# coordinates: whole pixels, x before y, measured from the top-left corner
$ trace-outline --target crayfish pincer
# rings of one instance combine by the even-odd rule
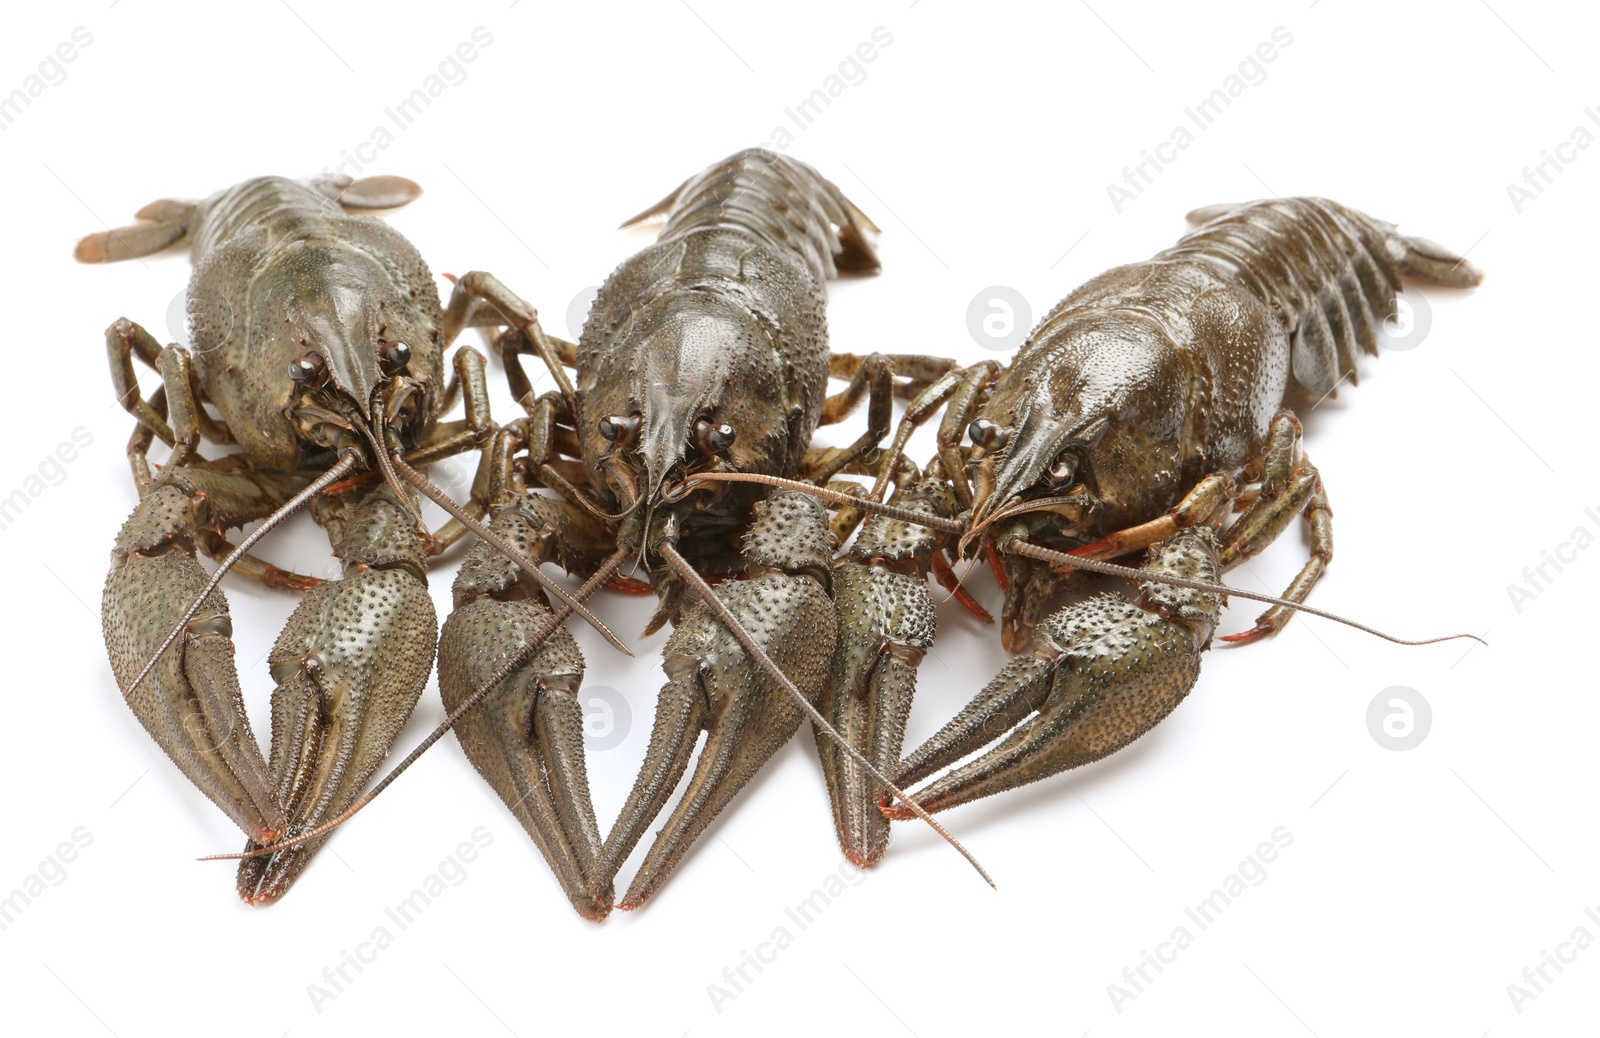
[[[895,777],[903,784],[913,783],[991,743],[996,731],[1011,731],[1004,743],[916,792],[920,805],[933,812],[1026,784],[1099,759],[1129,744],[1169,714],[1184,699],[1199,676],[1200,652],[1208,648],[1221,611],[1219,594],[1160,583],[1163,577],[1175,576],[1208,583],[1219,579],[1216,538],[1209,527],[1185,528],[1152,548],[1142,573],[1150,578],[1138,604],[1110,592],[1054,612],[1037,627],[1030,651],[1015,656],[994,680],[953,719],[902,763]]]
[[[140,210],[138,225],[91,236],[78,245],[77,258],[94,263],[145,255],[187,238],[194,248],[188,317],[194,349],[160,345],[148,332],[124,318],[107,330],[107,347],[118,398],[138,422],[128,451],[141,501],[118,537],[103,600],[104,640],[127,704],[185,775],[244,830],[254,851],[306,833],[352,804],[397,737],[431,671],[435,616],[426,589],[425,562],[479,521],[440,493],[412,466],[484,445],[492,435],[481,355],[466,349],[455,352],[455,377],[446,385],[443,352],[460,327],[447,324],[430,271],[412,244],[381,221],[347,212],[404,205],[421,190],[402,178],[292,180],[267,177],[249,180],[197,202],[161,201]],[[310,590],[273,648],[272,753],[264,761],[244,711],[230,640],[231,620],[217,581],[234,566],[268,585]],[[344,563],[343,579],[327,583],[264,564],[248,550],[273,525],[307,501]],[[320,844],[320,839],[250,857],[239,866],[239,894],[253,904],[281,897]],[[458,517],[436,537],[420,526],[418,489]],[[135,379],[134,358],[161,372],[162,386],[144,400]],[[146,454],[158,438],[173,449],[163,469],[154,475]],[[241,450],[213,461],[199,455],[201,438]],[[259,519],[263,525],[235,548],[225,531]],[[209,581],[195,557],[198,551],[226,559]],[[466,418],[441,423],[442,411],[464,396]]]
[[[940,436],[947,473],[971,476],[971,505],[960,534],[965,551],[986,550],[1007,590],[1002,617],[1006,646],[1018,655],[962,713],[903,763],[895,780],[918,782],[996,740],[990,751],[913,794],[931,811],[949,807],[1098,759],[1135,739],[1173,708],[1193,683],[1215,619],[1214,603],[1201,597],[1174,602],[1164,583],[1183,583],[1188,597],[1208,591],[1262,598],[1219,586],[1215,577],[1249,559],[1301,517],[1310,531],[1310,556],[1283,596],[1237,642],[1277,632],[1301,605],[1332,558],[1332,514],[1320,475],[1301,449],[1301,426],[1285,403],[1322,398],[1356,376],[1357,353],[1377,353],[1380,323],[1395,313],[1402,275],[1463,289],[1478,284],[1482,275],[1466,260],[1427,240],[1400,235],[1393,226],[1324,199],[1291,198],[1196,211],[1201,226],[1152,260],[1107,271],[1066,297],[1034,329],[1009,367],[952,373],[926,392],[961,401],[946,412]],[[1054,610],[1059,596],[1093,565],[1139,579],[1145,596],[1141,606],[1098,599]],[[1148,548],[1151,556],[1142,571],[1108,566],[1105,560]],[[1214,548],[1195,538],[1194,530],[1217,528]],[[964,425],[972,445],[963,451],[952,446]],[[884,812],[906,818],[898,804]]]
[[[935,639],[935,608],[928,581],[931,572],[970,610],[988,623],[992,619],[958,584],[948,562],[955,535],[886,515],[871,516],[833,568],[834,601],[839,620],[832,669],[821,709],[835,727],[884,774],[892,774],[898,767],[920,663]],[[884,788],[820,732],[816,744],[827,780],[839,845],[849,859],[862,868],[876,865],[888,848],[889,823],[877,806]],[[916,517],[946,518],[957,512],[954,488],[941,476],[919,473],[913,465],[907,479],[903,475],[891,504]]]
[[[659,888],[694,842],[734,797],[795,733],[806,715],[733,633],[727,618],[732,616],[813,705],[826,686],[835,636],[835,610],[830,596],[832,547],[825,508],[817,499],[792,491],[779,491],[755,505],[756,518],[743,538],[747,578],[721,584],[714,599],[696,604],[681,618],[662,653],[668,681],[661,691],[645,763],[602,852],[602,875],[614,874],[668,800],[689,763],[701,731],[707,732],[707,741],[681,800],[664,825],[618,907],[627,910],[640,906]]]

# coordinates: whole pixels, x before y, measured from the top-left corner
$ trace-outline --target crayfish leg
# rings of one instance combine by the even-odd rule
[[[1298,515],[1304,519],[1310,534],[1310,556],[1281,597],[1293,602],[1304,602],[1333,557],[1332,511],[1318,471],[1301,448],[1301,423],[1285,408],[1274,417],[1263,454],[1263,474],[1259,495],[1224,534],[1219,559],[1224,572],[1244,563],[1282,535]],[[1277,633],[1296,611],[1276,604],[1261,614],[1250,629],[1222,639],[1233,644],[1246,644]]]

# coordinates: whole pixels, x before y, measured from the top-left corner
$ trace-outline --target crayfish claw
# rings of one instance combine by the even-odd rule
[[[312,504],[315,517],[329,530],[346,572],[308,592],[285,626],[267,659],[277,684],[272,697],[272,744],[269,762],[278,793],[290,812],[289,838],[310,831],[354,804],[402,731],[431,671],[437,618],[423,578],[425,550],[406,508],[387,484],[378,484],[357,502],[322,497]],[[324,836],[266,855],[241,860],[238,872],[238,892],[247,903],[264,906],[281,898],[328,837]],[[259,850],[261,840],[246,849]]]
[[[573,907],[584,918],[599,922],[610,913],[613,899],[609,876],[599,868],[601,842],[587,777],[583,712],[578,696],[585,671],[585,659],[570,631],[557,623],[542,590],[515,565],[487,544],[476,544],[470,552],[452,588],[456,607],[445,623],[440,639],[439,684],[444,704],[451,713],[504,671],[514,656],[527,657],[502,676],[484,701],[457,719],[454,730],[467,757],[520,822],[547,861]],[[520,493],[498,508],[490,521],[492,530],[540,562],[554,558],[577,567],[588,527],[582,514],[556,500]]]
[[[609,883],[596,883],[600,839],[588,783],[583,741],[584,721],[578,693],[584,671],[584,658],[570,632],[558,625],[532,658],[504,678],[486,700],[457,720],[454,731],[469,760],[511,810],[545,858],[577,913],[596,922],[609,914],[612,899]],[[453,711],[500,668],[503,662],[546,625],[553,613],[542,604],[531,600],[509,602],[483,599],[460,606],[446,622],[440,642],[440,689],[447,710]]]
[[[664,648],[664,666],[669,679],[662,691],[646,760],[602,854],[602,872],[613,875],[630,854],[687,769],[700,730],[708,736],[685,793],[661,830],[618,907],[626,911],[639,907],[656,892],[708,826],[795,732],[804,718],[801,709],[745,648],[708,603],[700,602],[684,614]],[[812,496],[781,490],[763,502],[745,540],[745,557],[758,575],[721,584],[714,591],[723,612],[736,620],[809,701],[816,704],[822,693],[835,640],[835,611],[825,582],[829,558],[826,508]]]
[[[1105,594],[1058,610],[1037,626],[1032,653],[1016,656],[962,712],[906,760],[895,780],[903,785],[913,783],[995,741],[988,752],[911,793],[926,810],[934,812],[1015,788],[1103,758],[1131,743],[1170,713],[1186,696],[1198,677],[1200,652],[1209,645],[1221,606],[1218,594],[1149,582],[1138,605],[1116,594]],[[1214,582],[1218,569],[1215,534],[1208,528],[1183,529],[1152,549],[1144,571]],[[886,816],[900,821],[912,817],[901,804],[883,806]]]
[[[199,535],[194,518],[202,496],[170,483],[148,492],[120,531],[102,601],[103,630],[110,660],[126,701],[145,728],[190,781],[255,840],[276,841],[287,825],[287,816],[248,720],[234,658],[231,621],[225,596],[217,589],[206,598],[175,645],[158,659],[146,680],[132,688],[133,681],[192,600],[207,585],[208,575],[196,560],[194,545]]]

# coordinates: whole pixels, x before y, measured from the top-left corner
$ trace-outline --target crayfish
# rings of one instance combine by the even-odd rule
[[[938,463],[965,505],[959,520],[930,520],[968,553],[988,555],[1005,590],[1002,639],[1016,655],[967,707],[891,772],[896,784],[913,785],[981,750],[986,751],[911,794],[928,811],[942,810],[1093,762],[1129,744],[1169,714],[1193,687],[1225,594],[1273,602],[1252,628],[1228,640],[1246,643],[1277,632],[1296,610],[1329,615],[1302,605],[1333,556],[1332,513],[1322,479],[1301,448],[1301,425],[1286,403],[1321,399],[1355,376],[1358,353],[1377,354],[1379,326],[1396,311],[1402,275],[1456,288],[1475,287],[1482,276],[1470,263],[1428,240],[1400,235],[1392,226],[1328,200],[1294,198],[1198,210],[1190,218],[1202,225],[1154,259],[1109,270],[1073,292],[1046,315],[1006,368],[990,363],[947,374],[908,409],[913,420],[945,401]],[[1280,599],[1219,585],[1219,578],[1278,538],[1299,517],[1310,532],[1310,556]],[[1111,593],[1055,608],[1084,568],[1118,573],[1142,587],[1137,604]],[[1104,561],[1148,549],[1145,565],[1131,570]],[[911,817],[901,804],[882,803],[890,818]],[[896,714],[904,708],[885,698],[876,710]]]
[[[1334,394],[1395,308],[1402,274],[1463,288],[1482,277],[1464,258],[1330,201],[1287,199],[1192,213],[1201,226],[1153,260],[1110,270],[1072,293],[1045,317],[1010,363],[961,366],[935,356],[830,353],[825,312],[829,278],[878,270],[874,224],[811,166],[755,148],[708,168],[633,220],[664,217],[661,236],[606,279],[576,345],[546,334],[535,310],[489,273],[464,274],[444,309],[414,248],[379,222],[334,211],[401,205],[416,193],[409,181],[251,181],[199,203],[156,202],[138,227],[85,239],[80,258],[113,260],[194,238],[193,356],[121,321],[107,333],[118,390],[139,423],[129,450],[143,500],[119,537],[105,599],[106,639],[125,696],[163,748],[250,836],[239,879],[247,901],[279,897],[319,844],[453,726],[468,756],[534,840],[576,911],[594,920],[649,900],[712,821],[808,718],[814,727],[841,847],[860,866],[882,859],[892,819],[922,818],[963,851],[928,814],[1089,763],[1128,745],[1170,713],[1193,687],[1227,594],[1272,603],[1240,642],[1275,633],[1303,603],[1333,557],[1331,506],[1289,405]],[[619,817],[603,837],[590,799],[578,694],[585,662],[563,621],[604,584],[658,596],[650,631],[673,624],[647,757]],[[999,627],[1011,660],[966,708],[908,757],[901,754],[920,661],[935,641],[929,575],[987,620],[953,566],[986,558],[1005,589]],[[198,549],[268,583],[311,589],[272,652],[274,749],[264,761],[240,705],[225,604],[194,558]],[[482,534],[460,568],[439,646],[439,683],[449,717],[370,792],[360,795],[417,699],[433,659],[433,615],[424,592],[427,560],[470,528]],[[346,564],[344,580],[323,584],[257,561],[248,550],[274,522],[307,501]],[[1310,530],[1310,557],[1280,599],[1230,589],[1221,578],[1299,520]],[[523,416],[499,428],[489,418],[482,357],[464,348],[444,389],[442,350],[466,327],[488,327]],[[454,504],[412,466],[468,449],[482,452],[472,502]],[[619,902],[614,879],[694,763],[687,785]],[[1062,605],[1086,569],[1136,580],[1138,600],[1108,593]],[[844,447],[812,448],[813,431],[846,418],[867,397],[868,429]],[[938,417],[938,454],[922,469],[904,455],[913,429]],[[417,489],[457,517],[436,535],[418,526]],[[164,387],[145,401],[132,377],[134,356],[160,369]],[[557,388],[537,396],[522,357],[538,358]],[[585,578],[571,594],[538,571],[547,562]],[[241,445],[242,454],[201,460],[200,439]],[[144,456],[157,437],[174,449],[159,477]],[[235,548],[224,531],[262,517],[266,524]],[[889,449],[893,397],[910,400]],[[459,395],[467,417],[437,421]],[[978,754],[909,795],[901,790]],[[1144,551],[1137,569],[1109,561]],[[633,559],[649,581],[622,575]]]
[[[421,189],[402,178],[292,180],[271,177],[248,180],[199,202],[159,201],[139,211],[140,224],[87,237],[76,250],[82,262],[114,261],[151,253],[185,239],[193,245],[194,269],[188,292],[193,351],[161,344],[126,318],[107,329],[107,345],[118,398],[138,422],[128,452],[141,501],[117,537],[102,604],[105,644],[127,704],[185,775],[243,829],[255,850],[308,832],[351,806],[388,752],[428,680],[436,641],[436,617],[426,589],[426,561],[479,522],[411,467],[481,446],[492,434],[482,356],[469,348],[455,352],[453,380],[444,382],[444,351],[462,327],[445,319],[429,270],[412,244],[381,221],[352,212],[406,205]],[[231,619],[217,581],[231,567],[269,584],[307,591],[268,657],[274,681],[271,756],[264,760],[245,713],[233,656]],[[307,501],[344,564],[344,578],[327,583],[268,565],[248,551],[274,525]],[[242,898],[258,905],[280,898],[322,843],[316,838],[243,860],[237,881]],[[458,517],[435,536],[421,527],[418,489]],[[140,396],[133,359],[159,370],[163,383],[148,400]],[[239,452],[208,460],[199,454],[201,440],[239,446]],[[146,457],[156,438],[173,449],[158,475]],[[235,548],[225,531],[260,519],[263,524]],[[225,560],[210,580],[196,559],[197,550]],[[467,417],[444,423],[438,417],[460,397]]]

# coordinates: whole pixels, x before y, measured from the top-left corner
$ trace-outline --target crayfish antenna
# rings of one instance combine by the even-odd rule
[[[1152,574],[1148,571],[1073,555],[1037,545],[1019,537],[1000,544],[1001,550],[1041,561],[1142,582],[1153,582],[1251,600],[1291,609],[1337,622],[1390,642],[1408,646],[1419,646],[1460,639],[1469,639],[1488,645],[1483,638],[1468,632],[1415,640],[1400,638],[1342,616],[1301,603],[1265,594],[1243,590],[1226,584],[1195,580],[1169,574]]]
[[[913,814],[925,822],[964,857],[992,889],[997,885],[970,852],[918,803],[885,776],[863,755],[842,736],[770,657],[758,642],[692,566],[670,543],[663,543],[658,550],[750,655],[794,701],[819,731],[835,742],[851,759]],[[806,492],[816,488],[802,483],[796,488]],[[852,500],[849,495],[839,494],[843,499]]]
[[[396,498],[415,521],[421,529],[425,530],[424,520],[419,506],[404,489],[395,469],[389,460],[387,448],[370,426],[352,415],[351,421],[372,445],[379,470],[384,481],[394,490]]]
[[[752,482],[790,489],[840,504],[858,507],[863,511],[953,534],[962,534],[965,528],[959,519],[931,515],[927,512],[906,508],[867,497],[858,497],[797,480],[757,473],[705,472],[691,475],[666,495],[669,501],[693,491],[696,484],[703,482]],[[948,565],[945,571],[953,577],[948,583],[943,575],[939,581],[950,593],[949,597],[960,601],[963,606],[985,622],[993,622],[993,618],[964,590],[964,582],[973,570],[973,566],[966,566],[958,576]]]
[[[430,748],[452,729],[459,719],[476,706],[507,678],[535,655],[554,631],[577,610],[573,604],[563,604],[540,629],[502,663],[500,667],[367,793],[343,812],[311,830],[250,851],[202,856],[199,861],[232,860],[265,856],[295,847],[328,834],[352,818],[376,798]],[[627,548],[614,551],[572,596],[579,604],[613,576],[630,554]]]
[[[1400,638],[1342,616],[1301,603],[1220,583],[1213,583],[1166,575],[1153,575],[1143,570],[1073,555],[1046,548],[1017,537],[1000,545],[1000,550],[1051,563],[1137,581],[1162,583],[1275,605],[1338,622],[1395,644],[1419,646],[1460,639],[1471,639],[1487,645],[1483,638],[1467,632],[1417,640]],[[866,511],[953,533],[963,533],[963,524],[957,519],[940,519],[927,514],[841,493],[798,481],[752,473],[699,473],[688,477],[677,491],[686,494],[697,482],[756,482],[785,487],[837,502],[852,505]]]
[[[687,179],[664,198],[640,212],[624,221],[619,225],[618,230],[622,230],[651,221],[665,218],[683,190],[691,182]]]
[[[147,677],[160,659],[186,629],[205,601],[218,587],[225,574],[265,536],[319,493],[351,472],[361,460],[358,452],[348,449],[331,468],[301,490],[265,519],[221,562],[209,581],[183,614],[160,646],[124,691],[124,698],[129,697]]]
[[[582,601],[543,572],[535,562],[504,539],[490,530],[423,475],[406,462],[397,450],[391,457],[394,470],[406,481],[478,536],[515,562],[539,583],[541,587],[591,626],[615,648],[630,657],[634,655],[629,648],[583,605]]]

